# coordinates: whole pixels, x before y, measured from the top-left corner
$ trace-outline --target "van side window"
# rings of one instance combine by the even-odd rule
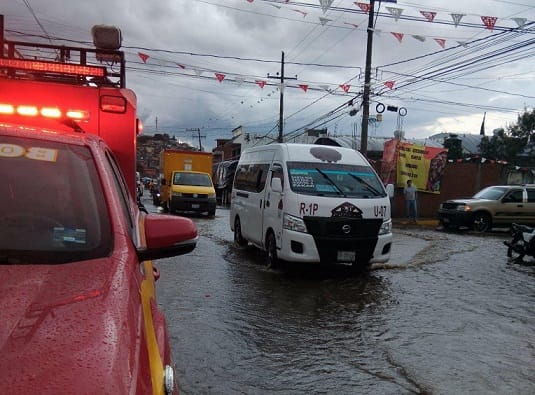
[[[531,203],[535,203],[535,189],[527,189],[528,197],[528,202]]]
[[[237,189],[253,192],[259,192],[263,190],[265,186],[267,175],[269,168],[269,164],[245,164],[238,166],[236,172],[235,179],[234,188]]]
[[[284,190],[284,175],[282,166],[278,164],[274,164],[272,167],[272,174],[271,178],[278,178],[281,180],[281,184]]]

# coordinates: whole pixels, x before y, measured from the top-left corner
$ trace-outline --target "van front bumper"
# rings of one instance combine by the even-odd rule
[[[216,198],[203,198],[183,197],[179,197],[173,196],[171,199],[171,207],[169,207],[170,211],[187,211],[206,212],[204,211],[214,212],[216,209]]]
[[[355,237],[342,239],[330,238],[317,238],[310,234],[287,230],[283,230],[280,242],[281,249],[277,252],[280,259],[294,262],[313,263],[323,263],[327,264],[336,263],[355,263],[360,266],[365,266],[372,263],[380,263],[388,261],[390,257],[392,238],[392,233],[365,237]]]

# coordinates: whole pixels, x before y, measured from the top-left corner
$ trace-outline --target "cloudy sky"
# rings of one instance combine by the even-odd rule
[[[145,134],[169,133],[198,147],[198,134],[190,129],[200,129],[204,149],[214,148],[216,138],[231,138],[231,130],[241,125],[249,132],[276,138],[278,132],[280,89],[280,78],[282,55],[284,51],[284,134],[295,137],[308,128],[327,128],[330,134],[349,135],[361,133],[368,17],[366,6],[370,1],[328,0],[161,0],[155,1],[133,0],[7,0],[0,9],[5,19],[5,36],[12,40],[42,40],[69,45],[91,44],[91,26],[98,24],[115,25],[121,29],[127,61],[127,86],[136,92]],[[519,113],[535,106],[535,3],[531,0],[422,0],[387,2],[375,2],[376,17],[372,60],[369,136],[393,136],[394,130],[403,130],[407,138],[422,138],[442,132],[479,134],[484,114],[486,134],[515,122]],[[381,120],[377,120],[377,110],[383,110]]]

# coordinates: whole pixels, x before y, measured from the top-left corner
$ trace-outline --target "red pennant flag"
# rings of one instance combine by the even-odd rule
[[[384,85],[388,87],[389,89],[393,89],[395,82],[396,81],[388,81],[384,82]]]
[[[350,88],[350,85],[346,84],[341,84],[343,85],[339,85],[345,93],[348,93]]]
[[[299,84],[299,87],[306,92],[308,88],[308,85],[304,84]]]
[[[303,18],[307,16],[307,13],[303,11],[297,9],[293,9],[293,11],[300,13],[303,15]]]
[[[485,16],[481,16],[482,21],[486,27],[488,29],[492,31],[498,18],[496,17]]]
[[[353,26],[354,28],[358,28],[358,25],[356,24],[351,23],[347,22],[344,22],[344,24],[347,24]]]
[[[140,57],[144,64],[145,62],[146,64],[146,62],[149,57],[150,56],[143,53],[139,52],[138,51],[138,56]]]
[[[420,11],[420,12],[429,22],[433,22],[434,19],[436,15],[436,12]]]
[[[401,44],[404,35],[403,33],[399,33],[391,32],[391,34],[395,36]]]
[[[435,38],[434,40],[443,48],[445,48],[445,46],[446,40],[444,39]]]
[[[215,73],[216,78],[217,78],[220,83],[224,80],[225,76],[224,74],[219,73]]]
[[[183,65],[181,64],[180,64],[177,63],[177,66],[183,69],[187,68]]]
[[[371,7],[371,5],[367,3],[354,2],[354,4],[358,6],[361,10],[367,13],[370,11]]]
[[[263,89],[266,83],[266,82],[261,80],[257,80],[255,81],[257,85],[261,87]]]
[[[255,0],[246,0],[247,2],[251,3]]]

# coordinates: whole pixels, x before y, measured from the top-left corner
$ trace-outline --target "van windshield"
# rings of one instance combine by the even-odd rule
[[[366,198],[385,197],[386,193],[384,188],[381,182],[371,167],[359,165],[353,165],[329,163],[287,162],[291,190],[297,193],[320,196],[336,196]]]
[[[213,186],[210,178],[207,174],[199,173],[177,172],[174,176],[173,181],[173,185],[201,186],[208,187]]]

